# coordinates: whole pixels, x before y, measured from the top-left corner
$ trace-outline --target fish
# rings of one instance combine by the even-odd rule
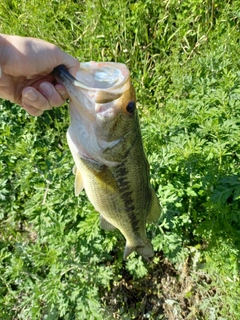
[[[146,233],[146,223],[158,222],[161,212],[161,207],[158,199],[150,183],[150,172],[149,165],[144,151],[136,102],[136,94],[130,78],[130,72],[125,64],[112,62],[96,62],[92,61],[80,63],[80,68],[75,78],[69,73],[64,65],[60,65],[53,70],[53,74],[58,83],[63,84],[69,94],[70,125],[67,132],[67,141],[75,163],[73,170],[75,177],[74,189],[77,197],[84,188],[91,203],[100,214],[100,227],[105,230],[113,230],[118,229],[126,239],[126,243],[123,256],[124,261],[134,250],[146,260],[154,255],[153,247]]]

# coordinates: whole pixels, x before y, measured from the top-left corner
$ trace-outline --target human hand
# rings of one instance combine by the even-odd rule
[[[0,89],[0,97],[11,101],[20,105],[30,114],[34,116],[40,116],[45,110],[49,110],[53,107],[62,105],[68,96],[66,91],[63,85],[57,83],[55,79],[51,73],[54,68],[61,64],[65,65],[70,73],[75,76],[79,68],[79,62],[56,46],[45,41],[39,39],[5,35],[0,35],[0,60],[1,66]]]

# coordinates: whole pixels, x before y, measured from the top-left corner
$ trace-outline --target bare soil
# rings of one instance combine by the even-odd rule
[[[149,275],[141,279],[134,279],[123,266],[122,273],[122,280],[112,283],[110,291],[106,293],[103,299],[104,304],[107,305],[108,313],[111,311],[113,319],[134,319],[141,320],[146,319],[183,320],[189,320],[204,319],[203,310],[199,310],[199,303],[203,297],[201,292],[203,287],[208,286],[207,295],[212,296],[215,294],[215,290],[211,286],[211,282],[206,275],[200,274],[192,275],[189,261],[185,261],[180,271],[177,271],[169,261],[162,256],[159,256],[161,262],[149,271]]]

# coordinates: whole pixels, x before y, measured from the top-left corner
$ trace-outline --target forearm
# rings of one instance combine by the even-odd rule
[[[7,40],[8,36],[4,34],[0,34],[0,58],[1,56],[1,55],[6,44],[7,44]]]
[[[11,46],[11,44],[8,39],[9,36],[4,34],[0,34],[0,98],[6,99],[9,100],[12,98],[12,94],[14,90],[12,90],[9,82],[9,78],[5,75],[4,69],[5,71],[6,61],[6,56],[7,48]]]
[[[7,36],[3,34],[0,34],[0,79],[2,76],[2,70],[4,66],[4,62],[5,58],[4,57],[4,53],[6,49],[6,47],[9,43],[7,39]]]

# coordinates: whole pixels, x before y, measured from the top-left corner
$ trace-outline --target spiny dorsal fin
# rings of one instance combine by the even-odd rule
[[[149,211],[149,213],[146,218],[147,223],[157,222],[159,218],[161,213],[161,209],[158,198],[157,197],[153,189],[152,188],[151,201]]]

